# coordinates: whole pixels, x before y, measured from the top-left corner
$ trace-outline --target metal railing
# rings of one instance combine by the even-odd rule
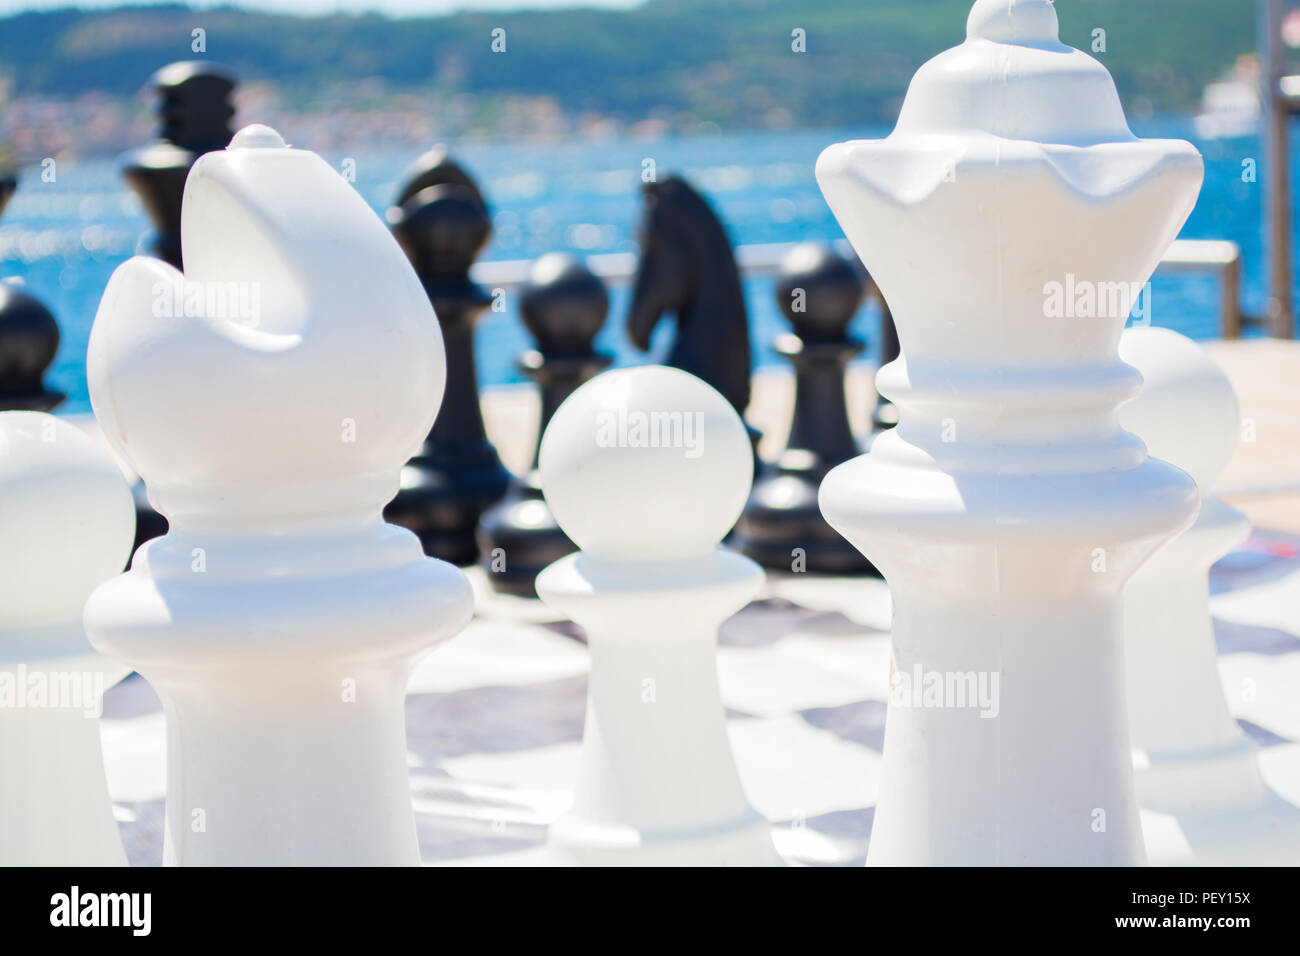
[[[1160,262],[1159,271],[1180,273],[1206,271],[1219,274],[1221,284],[1220,327],[1222,338],[1238,338],[1244,326],[1261,323],[1261,319],[1243,314],[1240,305],[1241,275],[1241,256],[1238,244],[1227,240],[1176,240]],[[743,277],[769,277],[777,274],[782,258],[799,243],[769,243],[737,246],[734,252]],[[526,281],[533,260],[501,260],[481,262],[475,265],[471,273],[472,278],[481,285],[513,292]],[[612,287],[629,284],[637,269],[637,255],[632,252],[589,255],[586,260],[588,268]],[[851,259],[856,256],[847,240],[840,239],[832,243],[839,253]]]

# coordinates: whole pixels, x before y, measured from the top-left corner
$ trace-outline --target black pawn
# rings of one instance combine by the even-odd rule
[[[537,383],[542,401],[538,437],[531,469],[524,478],[514,481],[505,501],[484,515],[479,532],[482,566],[490,572],[489,580],[497,591],[524,597],[535,597],[534,582],[540,570],[577,549],[556,522],[543,497],[538,466],[541,438],[557,408],[573,391],[609,365],[612,357],[595,351],[592,345],[606,318],[610,302],[603,282],[575,258],[554,252],[536,261],[520,299],[521,316],[538,347],[523,354],[519,369]]]
[[[236,83],[234,76],[224,68],[207,62],[177,62],[159,70],[150,81],[158,96],[159,136],[156,142],[127,154],[123,159],[123,176],[138,194],[155,227],[154,254],[179,269],[183,269],[181,242],[181,204],[186,178],[195,161],[204,153],[226,147],[232,137],[231,122],[235,112],[231,99]]]
[[[13,282],[0,282],[0,410],[50,411],[64,400],[65,394],[46,387],[43,381],[44,374],[55,358],[60,340],[60,332],[54,316],[42,303]]]
[[[829,469],[859,454],[847,413],[844,380],[847,363],[862,350],[864,344],[848,337],[847,327],[863,300],[868,280],[858,268],[825,244],[806,243],[797,247],[784,259],[776,285],[777,303],[795,330],[777,337],[776,348],[795,366],[796,390],[788,446],[776,462],[763,466],[737,528],[737,542],[743,552],[767,568],[829,574],[869,574],[875,570],[860,553],[824,521],[818,506],[818,489]]]
[[[418,534],[426,554],[463,566],[472,565],[478,558],[476,530],[481,515],[505,496],[511,477],[487,437],[480,409],[474,345],[475,323],[492,302],[491,296],[468,277],[471,267],[489,239],[491,228],[488,208],[473,181],[439,149],[423,156],[388,216],[396,236],[414,267],[439,318],[446,354],[446,388],[438,417],[421,449],[403,471],[400,492],[385,510],[385,518]]]

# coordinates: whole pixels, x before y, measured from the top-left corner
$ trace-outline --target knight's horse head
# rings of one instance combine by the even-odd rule
[[[675,176],[645,184],[643,214],[639,230],[640,257],[627,324],[629,338],[640,350],[648,350],[654,328],[665,311],[675,313],[678,333],[665,363],[692,373],[717,389],[742,413],[749,401],[750,349],[746,312],[739,274],[726,230],[705,199],[685,181]]]

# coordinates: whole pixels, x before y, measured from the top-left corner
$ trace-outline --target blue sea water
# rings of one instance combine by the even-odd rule
[[[818,154],[829,142],[886,135],[887,128],[700,135],[685,138],[533,144],[451,144],[455,156],[478,180],[494,212],[494,234],[483,259],[529,259],[557,249],[580,254],[634,252],[643,162],[650,158],[659,174],[682,173],[710,198],[737,244],[841,238],[842,233],[817,188],[812,169]],[[65,412],[89,411],[84,364],[89,330],[103,289],[114,268],[136,251],[146,251],[151,229],[138,201],[124,185],[114,159],[59,162],[52,182],[43,181],[40,167],[24,169],[17,192],[0,222],[0,277],[19,276],[58,316],[64,338],[47,383],[68,393]],[[1243,161],[1262,159],[1258,139],[1197,142],[1189,120],[1158,120],[1133,124],[1139,136],[1174,136],[1195,141],[1206,159],[1205,187],[1181,237],[1232,239],[1241,245],[1243,256],[1243,305],[1247,313],[1259,313],[1265,298],[1265,265],[1262,255],[1262,182],[1243,181]],[[1219,281],[1210,274],[1157,275],[1152,284],[1151,321],[1201,339],[1219,336]],[[478,367],[483,385],[521,381],[516,359],[530,344],[509,296],[507,312],[487,314],[478,331]],[[416,153],[322,154],[339,169],[350,158],[355,164],[355,186],[378,213],[387,208]],[[781,364],[770,343],[787,325],[775,305],[770,278],[745,282],[757,366]],[[610,317],[597,343],[622,365],[654,360],[670,335],[666,322],[649,357],[633,350],[622,330],[630,292],[624,287],[612,291]],[[854,320],[854,332],[869,342],[864,360],[877,357],[879,310],[868,304]]]

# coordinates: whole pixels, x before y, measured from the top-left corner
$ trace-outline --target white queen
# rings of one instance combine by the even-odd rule
[[[1059,42],[1056,12],[1049,0],[978,0],[969,14],[966,42],[924,64],[911,83],[896,129],[887,139],[831,145],[818,160],[817,177],[829,204],[894,311],[903,356],[880,371],[877,386],[900,409],[900,426],[876,440],[870,453],[830,472],[819,496],[825,518],[884,572],[895,600],[894,667],[900,671],[1000,673],[1000,708],[996,720],[962,709],[889,708],[883,774],[869,855],[872,864],[1127,864],[1143,862],[1124,707],[1118,600],[1125,581],[1159,543],[1187,524],[1198,498],[1191,478],[1148,457],[1141,441],[1119,428],[1116,407],[1138,390],[1141,376],[1116,356],[1124,315],[1084,318],[1047,314],[1042,290],[1054,281],[1144,284],[1194,205],[1203,173],[1200,155],[1185,141],[1139,141],[1128,128],[1112,79],[1096,60]]]

